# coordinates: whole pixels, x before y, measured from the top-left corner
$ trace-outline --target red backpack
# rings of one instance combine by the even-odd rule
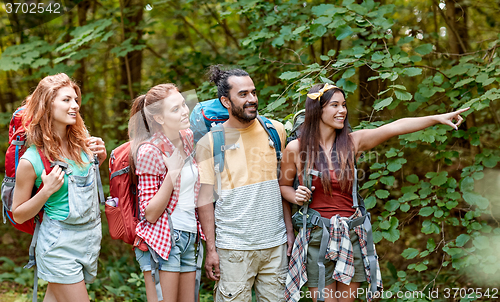
[[[34,217],[21,224],[17,223],[13,220],[12,209],[13,195],[15,184],[16,171],[20,159],[26,150],[26,145],[25,129],[22,123],[23,111],[26,107],[19,107],[14,113],[9,125],[9,146],[5,155],[5,168],[6,172],[1,187],[1,192],[3,207],[3,219],[6,224],[6,217],[16,229],[23,231],[32,235],[34,234],[37,219],[41,222],[43,215],[43,209]],[[47,174],[52,170],[50,163],[41,150],[37,150],[40,156]],[[38,189],[35,185],[32,191],[32,197],[43,187],[43,182]]]
[[[130,141],[113,150],[110,155],[109,164],[110,186],[110,195],[105,204],[105,213],[108,221],[109,233],[113,239],[119,239],[133,246],[136,235],[135,228],[139,220],[138,215],[137,180],[137,176],[130,172],[130,166],[129,162],[130,154]]]
[[[110,195],[107,200],[105,206],[105,212],[108,222],[109,233],[112,239],[118,239],[123,241],[128,244],[135,245],[136,235],[136,226],[139,221],[139,207],[137,187],[138,179],[134,172],[130,172],[130,142],[126,142],[112,151],[109,159]],[[147,245],[142,241],[138,248],[147,252]],[[142,144],[150,144],[161,150],[166,148],[161,148],[154,143],[148,142]],[[164,150],[168,157],[171,150]],[[167,147],[163,143],[161,147]]]

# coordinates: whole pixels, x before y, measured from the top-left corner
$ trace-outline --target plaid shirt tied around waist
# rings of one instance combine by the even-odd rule
[[[336,215],[330,218],[330,236],[327,251],[325,258],[336,262],[335,269],[332,278],[337,281],[349,285],[354,275],[354,266],[353,247],[350,238],[347,220],[362,217],[359,207],[354,214],[349,218]],[[305,232],[301,229],[296,237],[290,260],[285,290],[285,301],[291,301],[296,302],[300,300],[300,291],[302,287],[308,280],[306,268],[307,253],[308,243],[310,239],[311,229],[307,229]],[[367,254],[367,233],[362,224],[353,229],[358,236],[367,280],[370,284],[372,280],[370,272],[370,266]],[[379,264],[377,259],[377,286],[380,290],[383,288]],[[368,295],[368,302],[373,299],[373,295]]]
[[[158,191],[166,177],[168,170],[164,162],[161,151],[165,154],[171,154],[175,148],[168,138],[162,133],[156,132],[149,142],[155,145],[147,144],[141,145],[137,153],[136,174],[138,177],[138,192],[139,200],[140,220],[136,227],[136,232],[137,236],[143,239],[163,259],[167,260],[172,246],[171,237],[172,229],[171,231],[168,221],[168,215],[173,212],[178,202],[181,182],[181,174],[177,178],[167,206],[164,212],[155,223],[148,222],[145,218],[145,210],[151,200]],[[179,131],[182,139],[184,147],[184,151],[197,170],[197,164],[192,155],[194,142],[193,137],[193,132],[189,129]],[[194,187],[195,193],[195,198],[193,202],[197,203],[200,187],[199,175]],[[197,210],[196,212],[197,227],[200,238],[205,240],[198,217]]]

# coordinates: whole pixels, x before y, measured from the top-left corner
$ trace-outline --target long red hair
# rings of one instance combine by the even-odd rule
[[[52,130],[52,122],[53,116],[51,110],[51,105],[57,94],[59,89],[66,87],[70,87],[74,89],[78,97],[78,105],[81,105],[81,91],[77,84],[72,81],[66,74],[61,73],[54,75],[45,77],[39,83],[33,93],[26,98],[24,102],[25,108],[23,118],[23,124],[25,125],[27,141],[29,145],[35,145],[38,149],[42,150],[45,156],[51,161],[64,161],[62,149],[62,138]],[[88,136],[88,132],[81,116],[77,111],[76,124],[67,126],[66,135],[69,159],[73,160],[80,165],[85,165],[80,155],[82,150],[90,156],[92,153],[84,141]]]

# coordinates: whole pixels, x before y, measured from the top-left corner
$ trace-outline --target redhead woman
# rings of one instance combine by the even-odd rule
[[[204,239],[197,217],[196,203],[200,186],[198,168],[193,156],[193,134],[190,128],[189,111],[184,98],[174,84],[161,84],[150,89],[146,95],[140,96],[134,101],[129,127],[131,139],[131,150],[135,166],[135,172],[138,177],[138,189],[140,216],[136,231],[138,238],[135,245],[136,258],[144,275],[148,302],[157,301],[161,293],[164,301],[194,302],[195,298],[196,253],[195,244],[200,237]],[[154,281],[152,274],[159,274],[159,283]]]
[[[90,301],[84,284],[92,282],[96,277],[101,238],[101,223],[96,179],[98,170],[94,162],[94,154],[101,164],[107,157],[104,143],[100,138],[90,137],[79,112],[81,101],[81,90],[65,73],[46,77],[40,81],[35,90],[25,101],[24,123],[29,147],[20,160],[17,168],[13,204],[13,218],[17,223],[21,223],[35,216],[44,206],[44,214],[39,233],[35,252],[38,276],[49,283],[44,301]],[[51,162],[57,163],[50,173],[46,173],[40,153]],[[43,183],[43,187],[32,198],[31,194],[34,184],[38,187]]]
[[[298,250],[307,247],[307,263],[306,268],[307,284],[315,302],[318,297],[319,269],[318,259],[323,259],[326,293],[338,293],[324,295],[325,301],[354,301],[354,297],[348,293],[355,292],[361,282],[366,281],[370,272],[366,266],[366,248],[360,248],[360,243],[365,247],[366,230],[361,225],[351,230],[342,227],[347,219],[360,217],[359,209],[354,209],[352,191],[355,169],[355,161],[360,154],[377,146],[392,137],[417,131],[436,124],[444,124],[456,129],[464,119],[459,115],[468,108],[449,113],[422,117],[404,118],[374,129],[367,129],[351,132],[348,122],[345,94],[340,88],[327,84],[316,84],[308,93],[306,101],[305,120],[302,126],[300,138],[289,143],[285,150],[281,167],[282,177],[280,184],[282,196],[291,203],[302,206],[313,197],[309,207],[331,222],[330,233],[336,234],[341,238],[352,242],[343,244],[342,247],[349,246],[350,250],[345,254],[353,256],[353,261],[348,263],[343,261],[342,257],[336,261],[326,260],[324,255],[319,255],[322,228],[308,229],[304,238],[297,237],[292,255],[297,255]],[[293,282],[288,282],[301,274],[301,265],[297,262],[291,261],[290,272],[295,272],[287,280],[287,301],[295,301],[303,282],[298,282],[295,287]],[[304,169],[318,171],[317,176],[312,176],[312,187],[304,186],[303,177],[299,177],[300,184],[296,190],[293,186],[294,175],[303,175]],[[298,244],[303,238],[307,244]]]

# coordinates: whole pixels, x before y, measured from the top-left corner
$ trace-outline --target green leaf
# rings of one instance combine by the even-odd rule
[[[400,235],[400,231],[394,228],[391,228],[390,230],[386,232],[382,232],[382,236],[387,240],[391,242],[394,242],[399,239]]]
[[[421,228],[422,233],[426,234],[430,234],[434,233],[439,234],[440,230],[438,226],[434,223],[429,220],[425,220],[422,224],[422,230]]]
[[[374,61],[378,62],[382,61],[385,57],[385,54],[381,52],[376,52],[372,55],[371,59]]]
[[[371,209],[375,207],[376,203],[376,198],[374,196],[370,196],[364,200],[366,209]]]
[[[421,68],[413,67],[409,67],[411,68],[406,68],[403,70],[403,74],[408,76],[411,77],[415,76],[420,75],[422,74],[422,70]]]
[[[310,32],[314,35],[312,36],[321,37],[327,32],[327,28],[324,26],[320,24],[314,24],[310,26]]]
[[[394,172],[399,170],[400,168],[401,170],[402,164],[403,164],[407,162],[407,160],[403,158],[399,158],[397,159],[393,159],[389,160],[389,164],[387,166],[387,170],[391,171],[389,172]]]
[[[472,205],[476,205],[481,209],[487,209],[489,205],[489,200],[482,196],[474,192],[464,192],[463,195],[464,200],[468,203]]]
[[[434,217],[439,218],[443,216],[444,215],[444,211],[440,209],[436,210],[434,213]]]
[[[410,205],[408,204],[403,204],[400,206],[400,210],[404,212],[408,212],[410,209]]]
[[[392,97],[388,97],[388,98],[381,100],[374,105],[374,109],[378,111],[388,106],[392,103],[393,99]]]
[[[411,57],[410,55],[410,60],[415,63],[418,62],[422,61],[422,57],[421,57],[417,55],[412,55]]]
[[[329,56],[334,56],[336,52],[336,50],[332,49],[330,49],[327,54]]]
[[[377,190],[376,192],[375,190],[375,194],[378,198],[382,199],[386,198],[390,195],[388,191],[386,190]]]
[[[395,177],[393,176],[385,176],[380,179],[380,181],[384,184],[385,184],[389,186],[393,186],[395,179]]]
[[[371,180],[364,183],[361,189],[363,189],[361,190],[367,189],[374,186],[377,182],[376,178],[375,180]]]
[[[348,69],[343,73],[342,78],[347,79],[351,77],[355,74],[355,68],[350,68]]]
[[[470,236],[467,234],[460,234],[456,239],[456,246],[461,247],[462,247],[470,240]]]
[[[425,44],[421,45],[416,48],[415,47],[415,52],[416,52],[423,56],[424,55],[426,55],[432,52],[433,46],[430,44]]]
[[[431,179],[431,184],[435,186],[440,186],[446,183],[448,174],[448,172],[444,171],[441,172]]]
[[[418,273],[419,272],[423,271],[427,269],[427,266],[425,264],[421,263],[419,264],[415,267],[415,269]]]
[[[411,183],[415,184],[418,183],[419,179],[417,175],[413,174],[409,175],[406,178],[406,180],[410,182]]]
[[[352,29],[347,25],[343,25],[343,26],[338,27],[336,31],[335,32],[336,39],[339,41],[344,39],[352,35],[353,33]]]
[[[436,246],[436,244],[433,238],[429,238],[427,242],[426,249],[427,247],[427,250],[432,252],[435,248]]]
[[[430,216],[433,212],[434,214],[434,209],[431,207],[424,207],[420,209],[419,214],[420,216],[424,216],[425,217]]]
[[[283,80],[288,80],[296,78],[300,76],[302,74],[299,72],[288,71],[283,73],[278,77]]]
[[[409,283],[405,285],[405,288],[409,291],[413,292],[417,291],[418,288],[416,284],[412,283]]]
[[[379,242],[383,239],[382,232],[378,231],[373,231],[373,239],[374,243],[378,243]]]
[[[320,58],[321,60],[326,61],[327,61],[331,59],[329,57],[325,55],[321,55]]]
[[[379,227],[384,230],[387,230],[391,228],[391,225],[389,221],[387,220],[385,220],[379,224]]]
[[[416,257],[419,253],[419,250],[414,248],[406,248],[401,255],[406,259],[412,259]]]
[[[448,77],[455,77],[453,76],[464,74],[468,72],[469,70],[468,66],[465,66],[461,64],[459,64],[452,67],[452,68],[445,72]]]
[[[385,209],[391,212],[396,211],[399,207],[400,204],[398,200],[389,200],[385,205]]]
[[[490,240],[485,236],[478,236],[478,237],[473,239],[473,245],[477,248],[481,250],[488,249],[490,246]]]
[[[273,40],[271,44],[275,47],[283,46],[285,42],[284,38],[282,37],[284,36],[281,36],[277,37],[277,38]]]
[[[458,82],[454,85],[454,88],[458,88],[464,86],[469,83],[475,80],[473,79],[475,78],[467,78],[465,79],[464,79]]]
[[[329,79],[322,76],[320,76],[321,81],[324,83],[328,83],[334,85],[335,83]]]
[[[404,91],[396,90],[394,91],[397,99],[402,100],[411,100],[412,98],[412,97],[411,93]]]
[[[448,201],[446,204],[446,208],[450,210],[454,208],[458,205],[458,201],[452,200],[453,201]]]

